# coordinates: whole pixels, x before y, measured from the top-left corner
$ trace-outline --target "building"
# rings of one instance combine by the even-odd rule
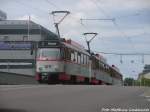
[[[27,75],[32,75],[32,77],[35,73],[35,63],[36,49],[32,46],[35,46],[36,42],[44,40],[51,40],[58,39],[57,35],[52,32],[48,30],[42,26],[32,21],[22,20],[2,20],[4,21],[0,21],[0,72],[4,72],[20,74]]]
[[[149,73],[150,71],[150,65],[145,65],[144,68],[143,73]]]
[[[150,65],[146,64],[144,67],[144,68],[143,72],[139,74],[138,79],[140,80],[142,78],[150,79]]]
[[[44,40],[57,39],[57,35],[48,30],[40,25],[33,22],[34,21],[20,20],[3,20],[5,21],[0,21],[0,41],[37,41]]]
[[[0,10],[0,22],[2,20],[6,20],[7,18],[7,14],[4,12]]]

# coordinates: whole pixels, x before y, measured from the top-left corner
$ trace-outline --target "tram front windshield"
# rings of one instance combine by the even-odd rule
[[[60,49],[58,48],[42,48],[38,50],[37,57],[41,58],[45,58],[56,59],[60,59]]]

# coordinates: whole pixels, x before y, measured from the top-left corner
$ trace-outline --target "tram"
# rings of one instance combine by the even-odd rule
[[[93,84],[98,85],[96,84],[116,85],[121,85],[122,83],[122,75],[119,71],[114,65],[112,66],[108,65],[105,58],[98,54],[90,53],[81,45],[76,42],[69,39],[70,40],[61,39],[61,40],[41,41],[39,42],[37,46],[36,65],[36,80],[40,83],[45,83],[52,84],[57,83],[78,84]]]

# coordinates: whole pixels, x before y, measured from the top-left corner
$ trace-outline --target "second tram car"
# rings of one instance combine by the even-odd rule
[[[97,54],[89,54],[86,49],[82,46],[75,42],[71,40],[63,40],[61,41],[55,40],[51,41],[40,41],[38,44],[36,60],[36,80],[41,83],[60,83],[85,84],[103,84],[112,85],[117,84],[121,85],[122,81],[122,77],[121,73],[112,67],[107,64],[104,58],[103,58]]]

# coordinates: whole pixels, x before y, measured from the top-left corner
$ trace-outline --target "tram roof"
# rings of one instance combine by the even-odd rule
[[[85,49],[81,49],[80,47],[80,49],[72,45],[65,42],[62,43],[69,48],[73,49],[80,52],[90,56],[90,55]]]

